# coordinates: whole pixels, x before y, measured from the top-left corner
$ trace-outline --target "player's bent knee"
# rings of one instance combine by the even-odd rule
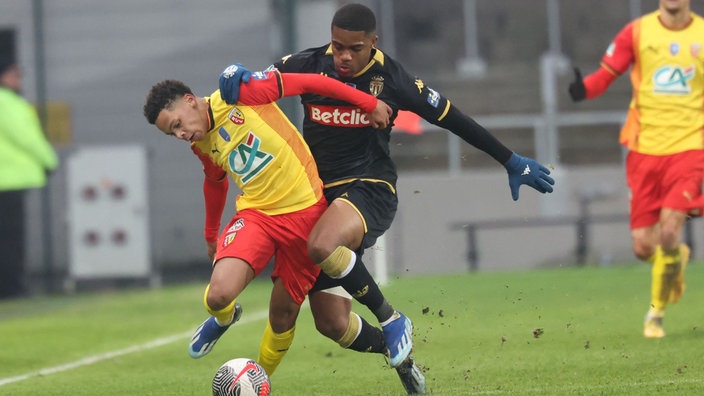
[[[270,325],[273,331],[278,334],[286,332],[290,330],[294,327],[296,322],[295,318],[274,318],[270,317]]]
[[[316,240],[309,238],[308,243],[308,252],[309,256],[314,262],[319,264],[332,254],[335,248],[330,248],[320,243],[317,243]]]
[[[295,326],[299,310],[295,309],[296,310],[273,310],[270,312],[269,319],[270,325],[272,329],[275,333],[282,333],[287,331],[291,329]]]
[[[341,339],[347,330],[349,321],[349,317],[345,315],[338,315],[330,317],[315,317],[315,326],[319,333],[337,342]]]
[[[210,311],[215,311],[220,310],[228,306],[234,301],[235,297],[229,295],[225,293],[223,289],[217,287],[213,287],[209,284],[206,288],[204,295],[204,304],[206,308]]]
[[[655,253],[655,246],[650,246],[646,244],[633,244],[633,252],[635,256],[639,259],[643,261],[649,261]]]

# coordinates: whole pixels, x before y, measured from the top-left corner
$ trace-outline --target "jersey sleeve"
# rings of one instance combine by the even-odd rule
[[[583,81],[586,92],[586,98],[589,99],[596,98],[606,91],[610,84],[619,76],[615,75],[602,65],[597,71],[585,77]]]
[[[203,190],[205,202],[205,213],[204,236],[207,242],[216,242],[219,234],[220,222],[226,203],[229,184],[226,172],[218,166],[204,153],[198,149],[195,145],[191,145],[192,150],[200,160],[203,165],[204,179],[203,186]]]
[[[401,68],[398,73],[399,81],[397,96],[402,110],[409,110],[422,117],[429,122],[451,132],[473,146],[487,153],[499,163],[504,164],[509,158],[512,152],[489,132],[470,117],[464,114],[458,109],[446,98],[438,92],[426,85],[420,78],[412,77]]]
[[[278,61],[269,67],[274,68],[284,73],[295,73],[300,72],[307,69],[308,64],[315,49],[309,49],[294,54],[290,54],[283,57]]]
[[[241,85],[239,101],[246,105],[253,105],[270,103],[282,97],[295,96],[303,94],[315,94],[346,101],[359,107],[367,113],[371,112],[376,108],[377,102],[376,98],[363,92],[348,86],[336,80],[318,74],[292,73],[281,74],[277,69],[254,73],[250,82]]]
[[[635,57],[634,50],[634,28],[638,22],[634,21],[625,26],[617,35],[607,49],[601,60],[601,65],[617,76],[625,73],[633,62]]]
[[[586,92],[586,99],[596,98],[606,91],[611,84],[622,74],[626,72],[635,59],[634,50],[634,26],[637,26],[637,22],[630,23],[619,32],[605,52],[601,60],[600,68],[583,79]]]
[[[400,67],[395,73],[395,97],[401,110],[408,110],[420,116],[429,122],[436,124],[446,116],[450,108],[450,101],[443,96],[438,92],[426,85],[420,78],[412,76]]]

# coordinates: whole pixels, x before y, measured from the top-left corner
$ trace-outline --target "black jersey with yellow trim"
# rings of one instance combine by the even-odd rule
[[[345,102],[317,95],[305,94],[300,96],[304,109],[303,135],[313,154],[322,180],[326,184],[348,179],[362,178],[383,180],[395,186],[398,174],[391,158],[389,145],[391,125],[384,130],[373,129],[367,116],[360,109]],[[372,59],[362,71],[351,78],[341,78],[335,70],[332,52],[329,44],[284,57],[273,65],[283,73],[318,73],[334,78],[383,100],[393,109],[394,120],[399,110],[410,110],[434,124],[443,120],[450,108],[450,101],[428,86],[422,80],[409,74],[400,64],[378,49],[373,50]]]

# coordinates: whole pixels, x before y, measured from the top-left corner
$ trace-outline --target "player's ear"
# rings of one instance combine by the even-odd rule
[[[196,103],[197,102],[195,96],[192,94],[187,93],[185,94],[184,94],[182,98],[183,98],[184,102],[190,105],[192,105]]]
[[[374,34],[371,40],[371,46],[374,48],[376,48],[376,45],[378,41],[378,35]]]

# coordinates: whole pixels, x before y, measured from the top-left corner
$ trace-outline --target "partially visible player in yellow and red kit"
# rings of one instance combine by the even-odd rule
[[[633,91],[626,122],[621,131],[620,141],[628,150],[626,165],[626,177],[630,193],[630,223],[633,251],[637,257],[652,264],[651,304],[644,322],[644,336],[648,338],[660,338],[665,336],[662,323],[667,304],[679,301],[684,290],[684,273],[690,254],[690,248],[682,242],[682,230],[687,217],[701,215],[704,169],[704,19],[690,11],[690,0],[659,0],[659,9],[634,20],[623,28],[608,47],[598,70],[582,79],[579,69],[575,69],[576,80],[569,86],[569,94],[574,101],[595,98],[604,93],[613,81],[631,67],[631,80]]]

